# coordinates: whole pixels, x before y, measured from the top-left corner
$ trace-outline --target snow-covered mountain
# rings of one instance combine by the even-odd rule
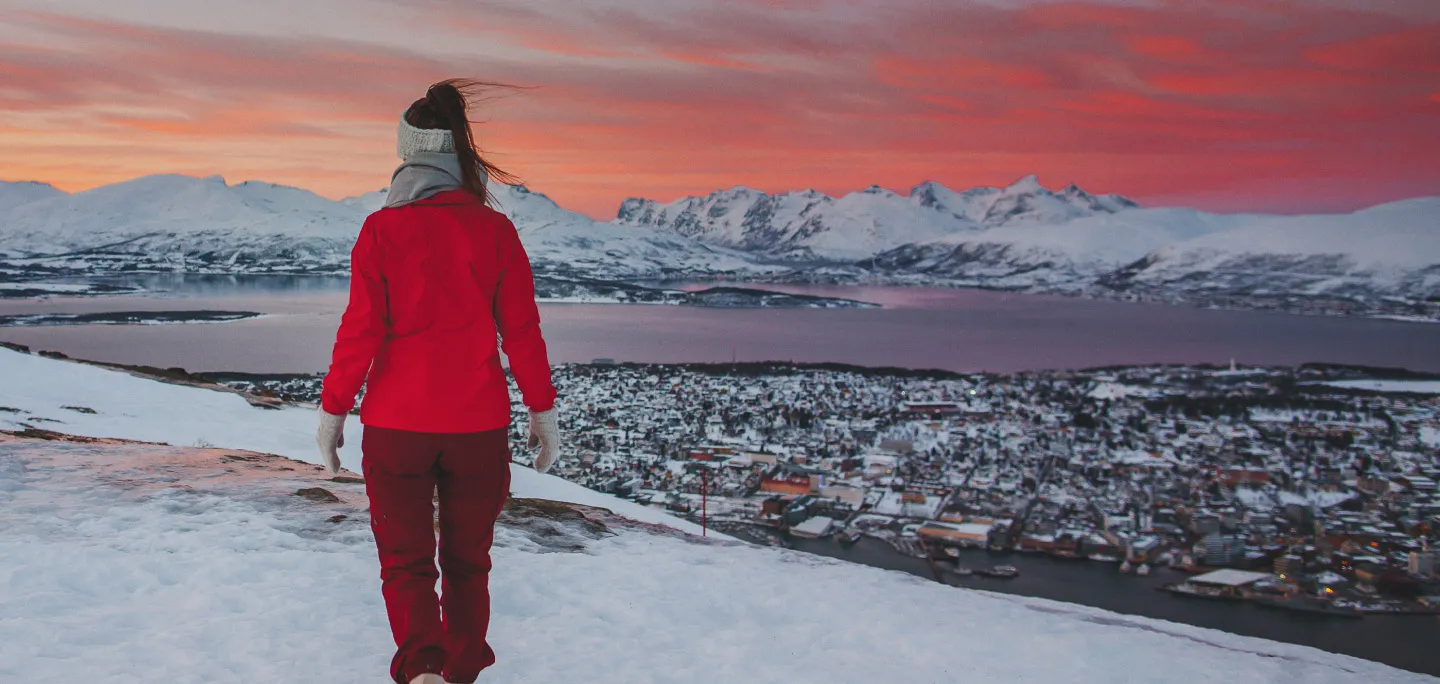
[[[735,250],[708,245],[681,235],[667,234],[640,227],[600,222],[578,213],[563,209],[548,197],[521,186],[492,186],[498,210],[512,218],[537,271],[605,278],[677,276],[721,273],[777,271],[785,269],[760,266],[752,256]]]
[[[613,222],[594,221],[522,186],[495,186],[498,207],[514,220],[539,274],[617,280],[726,276],[742,278],[967,286],[1245,306],[1295,298],[1366,303],[1369,314],[1440,315],[1420,310],[1440,300],[1440,198],[1417,198],[1342,215],[1298,216],[1219,214],[1176,208],[1143,209],[1120,195],[1093,195],[1073,185],[1052,192],[1031,175],[1007,186],[956,191],[928,181],[904,196],[876,187],[835,198],[811,190],[773,195],[741,187],[664,204],[642,199],[626,199]],[[135,270],[175,270],[216,273],[341,273],[347,268],[350,248],[364,218],[384,204],[384,189],[335,202],[298,188],[253,181],[230,185],[221,180],[162,174],[70,194],[40,183],[0,183],[0,277],[25,278]],[[1375,302],[1397,302],[1400,309],[1378,311]]]
[[[1094,196],[1072,185],[1056,193],[1043,187],[1035,176],[1027,176],[1004,188],[974,188],[960,193],[934,182],[922,183],[906,197],[876,186],[836,198],[810,190],[773,195],[740,186],[701,197],[687,197],[668,204],[637,198],[626,199],[614,223],[650,227],[712,244],[792,259],[856,260],[906,244],[920,243],[994,227],[1033,224],[1054,224],[1088,216],[1112,214],[1138,206],[1134,202],[1116,195]]]
[[[0,203],[13,198],[8,208],[0,204],[0,255],[93,271],[156,269],[208,272],[341,272],[347,267],[350,248],[366,216],[384,205],[385,189],[335,202],[298,188],[253,181],[229,185],[220,177],[201,178],[157,174],[70,195],[30,190],[25,183],[0,185]],[[547,197],[524,188],[499,185],[494,188],[501,209],[515,222],[538,270],[600,278],[629,278],[694,275],[752,269],[754,259],[745,254],[646,229],[602,223],[560,207]]]
[[[897,247],[858,264],[870,273],[917,280],[1025,290],[1083,293],[1126,292],[1164,297],[1275,297],[1292,296],[1361,300],[1395,297],[1418,301],[1440,296],[1440,198],[1422,198],[1378,206],[1350,214],[1306,216],[1215,214],[1185,209],[1135,209],[1112,214],[1097,214],[1061,223],[993,228]]]
[[[918,204],[985,227],[1022,224],[1054,224],[1089,216],[1111,214],[1139,207],[1133,200],[1115,194],[1093,195],[1072,184],[1057,192],[1043,187],[1035,174],[1020,179],[1005,188],[979,187],[957,192],[935,182],[925,182],[911,190],[910,199]]]
[[[1293,294],[1357,299],[1386,296],[1422,301],[1440,296],[1440,196],[1394,202],[1343,215],[1309,216],[1246,216],[1235,229],[1215,231],[1156,250],[1111,276],[1113,285],[1157,291],[1179,288],[1230,294]]]
[[[0,212],[25,204],[54,197],[65,196],[65,192],[49,184],[33,181],[22,181],[18,182],[0,181]]]
[[[228,186],[221,177],[197,178],[179,175],[154,175],[69,195],[52,196],[14,206],[0,214],[0,242],[7,252],[29,255],[66,255],[115,265],[166,266],[179,269],[288,270],[334,266],[348,253],[365,213],[297,188],[252,181]]]

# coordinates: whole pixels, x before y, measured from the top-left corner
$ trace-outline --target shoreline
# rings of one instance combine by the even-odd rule
[[[598,279],[556,272],[536,271],[537,286],[545,279],[569,287],[602,287],[674,293],[666,284],[698,283],[817,287],[877,287],[918,288],[1059,297],[1091,301],[1180,307],[1201,310],[1264,313],[1284,315],[1384,321],[1413,324],[1440,324],[1440,305],[1422,301],[1388,302],[1397,306],[1434,308],[1430,315],[1375,309],[1376,304],[1344,299],[1312,298],[1298,293],[1260,296],[1246,295],[1220,295],[1200,297],[1186,293],[1157,292],[1141,294],[1119,291],[1032,287],[998,287],[980,283],[940,280],[917,282],[913,279],[890,277],[822,277],[793,279],[763,274],[685,274],[681,277],[631,277],[624,279]],[[91,281],[97,288],[117,288],[103,281],[127,278],[172,276],[206,278],[251,279],[267,278],[348,279],[348,271],[324,272],[305,271],[264,273],[147,271],[118,273],[55,275],[38,278],[7,278],[0,273],[0,302],[7,300],[24,301],[36,299],[101,297],[115,295],[147,296],[147,289],[119,289],[78,292],[60,290],[22,296],[7,295],[7,286],[36,285],[58,285],[41,281],[51,279]],[[570,298],[564,296],[536,299],[543,303],[607,304],[642,303],[671,304],[663,302]],[[783,294],[804,299],[834,299],[843,306],[878,307],[882,305],[856,300],[799,295],[757,287],[737,287],[751,292]],[[1351,312],[1351,307],[1369,307],[1369,311]],[[797,306],[776,308],[834,308]]]

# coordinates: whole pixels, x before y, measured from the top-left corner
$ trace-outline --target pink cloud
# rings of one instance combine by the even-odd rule
[[[58,39],[42,46],[0,43],[0,111],[27,133],[0,140],[9,175],[42,177],[75,188],[143,173],[181,170],[302,184],[334,196],[370,190],[383,183],[393,162],[390,121],[432,79],[468,74],[540,87],[485,106],[480,138],[507,165],[566,205],[606,217],[627,194],[671,197],[740,183],[777,191],[811,186],[834,193],[878,183],[900,189],[931,178],[957,187],[1001,183],[1034,171],[1050,182],[1079,182],[1098,190],[1226,208],[1357,205],[1402,196],[1427,182],[1440,188],[1440,136],[1434,124],[1440,27],[1405,14],[1271,0],[1232,0],[1204,5],[1174,1],[1135,6],[1097,2],[956,5],[925,0],[878,3],[778,2],[564,5],[539,1],[486,3],[484,14],[449,0],[423,0],[416,14],[445,17],[451,38],[490,45],[484,55],[442,51],[418,39],[408,46],[344,39],[195,31],[44,14],[1,19]],[[1335,198],[1335,177],[1363,179],[1350,194]],[[87,147],[106,144],[108,161],[87,160]],[[47,156],[34,151],[41,140],[61,146]]]

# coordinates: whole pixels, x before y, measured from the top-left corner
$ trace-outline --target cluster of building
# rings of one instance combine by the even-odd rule
[[[899,374],[860,369],[748,364],[701,366],[595,363],[556,367],[568,451],[552,474],[756,539],[785,535],[885,538],[902,549],[926,552],[965,546],[1115,562],[1119,569],[1143,574],[1159,564],[1201,573],[1223,568],[1248,575],[1242,586],[1267,588],[1271,594],[1418,606],[1440,602],[1435,546],[1440,530],[1440,399],[1397,382],[1383,392],[1350,389],[1353,370],[1326,368],[1274,369],[1165,366],[1005,375]]]

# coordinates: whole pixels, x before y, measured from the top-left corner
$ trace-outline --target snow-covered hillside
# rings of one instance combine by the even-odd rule
[[[67,193],[46,183],[31,181],[12,182],[8,181],[0,181],[0,213],[21,205],[55,197],[63,196]]]
[[[314,464],[313,411],[253,409],[236,394],[165,384],[103,369],[0,349],[0,430],[33,427],[64,433],[162,441],[181,446],[0,437],[0,681],[146,682],[383,681],[392,649],[383,606],[363,483],[329,481],[312,466],[242,450],[281,453]],[[953,588],[907,575],[802,554],[723,541],[707,543],[607,515],[603,531],[509,510],[497,530],[490,584],[494,596],[490,639],[499,656],[487,683],[584,680],[596,684],[698,682],[721,684],[863,683],[876,681],[1112,684],[1145,673],[1184,672],[1187,682],[1224,684],[1300,681],[1327,684],[1362,680],[1383,684],[1434,681],[1428,677],[1324,651],[1056,602]],[[679,527],[675,518],[516,467],[514,495],[580,503]],[[336,497],[303,498],[297,490],[318,487]],[[355,447],[346,447],[346,464],[355,466]]]
[[[1362,299],[1386,296],[1420,300],[1440,296],[1440,196],[1385,204],[1346,215],[1287,217],[1264,216],[1248,217],[1236,229],[1215,231],[1150,252],[1117,283],[1126,287],[1165,290],[1181,288],[1235,294],[1288,293]]]
[[[536,270],[592,277],[682,277],[686,275],[744,272],[753,274],[786,270],[780,267],[763,266],[749,255],[735,250],[711,246],[683,236],[663,233],[639,227],[598,222],[586,216],[562,208],[548,197],[521,186],[493,186],[497,208],[513,219]]]
[[[347,268],[350,248],[366,216],[384,206],[385,190],[335,202],[298,188],[252,181],[229,185],[223,179],[166,175],[145,177],[70,195],[37,191],[24,184],[0,185],[0,252],[22,263],[85,273],[131,270],[180,270],[196,272],[339,272]],[[757,266],[749,255],[646,229],[602,223],[560,207],[547,197],[522,187],[495,185],[494,190],[502,210],[515,222],[539,270],[597,278],[645,278],[745,271],[756,273],[777,269]]]
[[[1035,223],[1058,223],[1088,216],[1110,214],[1139,207],[1133,200],[1114,194],[1093,195],[1072,184],[1057,192],[1042,187],[1037,176],[1031,175],[1020,179],[1005,188],[979,187],[957,192],[935,182],[925,182],[911,190],[910,199],[919,204],[986,227]]]
[[[795,259],[858,260],[895,247],[1001,226],[1056,223],[1099,214],[1106,215],[1137,207],[1132,201],[1115,195],[1093,196],[1073,185],[1057,193],[1042,187],[1035,176],[1027,176],[1004,188],[976,188],[959,193],[933,182],[922,183],[906,197],[876,186],[836,198],[810,190],[773,195],[740,186],[703,197],[687,197],[668,204],[635,198],[625,200],[614,223],[650,227],[713,244]]]
[[[1383,205],[1344,215],[1280,216],[1209,213],[1185,209],[1140,209],[1088,216],[1061,223],[1002,227],[951,235],[933,241],[904,245],[861,262],[871,272],[921,280],[1040,291],[1086,292],[1135,292],[1179,296],[1303,296],[1363,300],[1397,297],[1417,301],[1440,296],[1440,198],[1424,198]]]
[[[42,429],[73,435],[162,443],[177,446],[216,446],[277,455],[304,462],[319,463],[314,440],[315,407],[289,406],[279,409],[254,407],[238,393],[162,382],[116,370],[65,360],[57,360],[0,347],[0,408],[0,430]],[[518,465],[511,468],[517,496],[541,496],[608,508],[639,521],[668,525],[684,531],[699,533],[698,526],[666,514],[587,489]],[[361,424],[357,418],[346,423],[346,444],[340,453],[343,467],[360,473]]]
[[[157,174],[69,195],[54,196],[22,204],[0,213],[0,242],[7,252],[31,255],[73,255],[71,259],[114,265],[117,270],[130,263],[187,270],[228,269],[243,271],[318,269],[335,266],[349,250],[365,214],[301,189],[252,181],[228,186],[221,177],[200,178]]]

